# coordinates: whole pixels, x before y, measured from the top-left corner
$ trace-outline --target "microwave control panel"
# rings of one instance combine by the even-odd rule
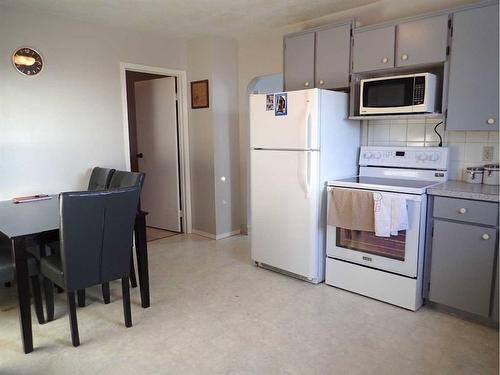
[[[425,103],[425,77],[417,76],[416,78],[415,76],[414,90],[413,105],[421,105]]]

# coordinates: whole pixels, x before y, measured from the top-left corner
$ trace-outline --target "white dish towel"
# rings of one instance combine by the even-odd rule
[[[408,215],[406,202],[406,198],[401,195],[390,194],[377,192],[373,192],[374,201],[375,235],[381,237],[389,237],[392,235],[397,236],[399,231],[408,229]]]

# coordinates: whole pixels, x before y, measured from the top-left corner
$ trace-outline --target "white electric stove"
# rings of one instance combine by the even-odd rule
[[[425,243],[427,199],[426,189],[448,179],[448,149],[441,147],[386,147],[364,146],[360,148],[359,167],[359,176],[328,182],[329,196],[337,190],[366,191],[400,195],[406,199],[409,225],[407,230],[398,232],[398,236],[378,237],[372,232],[353,230],[327,225],[326,283],[330,285],[348,290],[403,307],[415,311],[422,305],[422,286]],[[368,216],[374,212],[367,212]]]

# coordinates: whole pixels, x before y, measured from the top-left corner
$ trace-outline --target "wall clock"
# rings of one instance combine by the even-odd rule
[[[14,66],[18,72],[24,75],[30,76],[34,76],[40,73],[43,67],[43,61],[42,57],[39,52],[31,48],[27,47],[23,47],[18,49],[13,53],[12,60]]]

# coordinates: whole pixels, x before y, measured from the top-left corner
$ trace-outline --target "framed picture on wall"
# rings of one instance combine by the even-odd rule
[[[207,80],[201,80],[199,81],[195,81],[191,82],[191,105],[192,109],[207,108],[209,107],[209,85],[208,87],[209,81]]]

